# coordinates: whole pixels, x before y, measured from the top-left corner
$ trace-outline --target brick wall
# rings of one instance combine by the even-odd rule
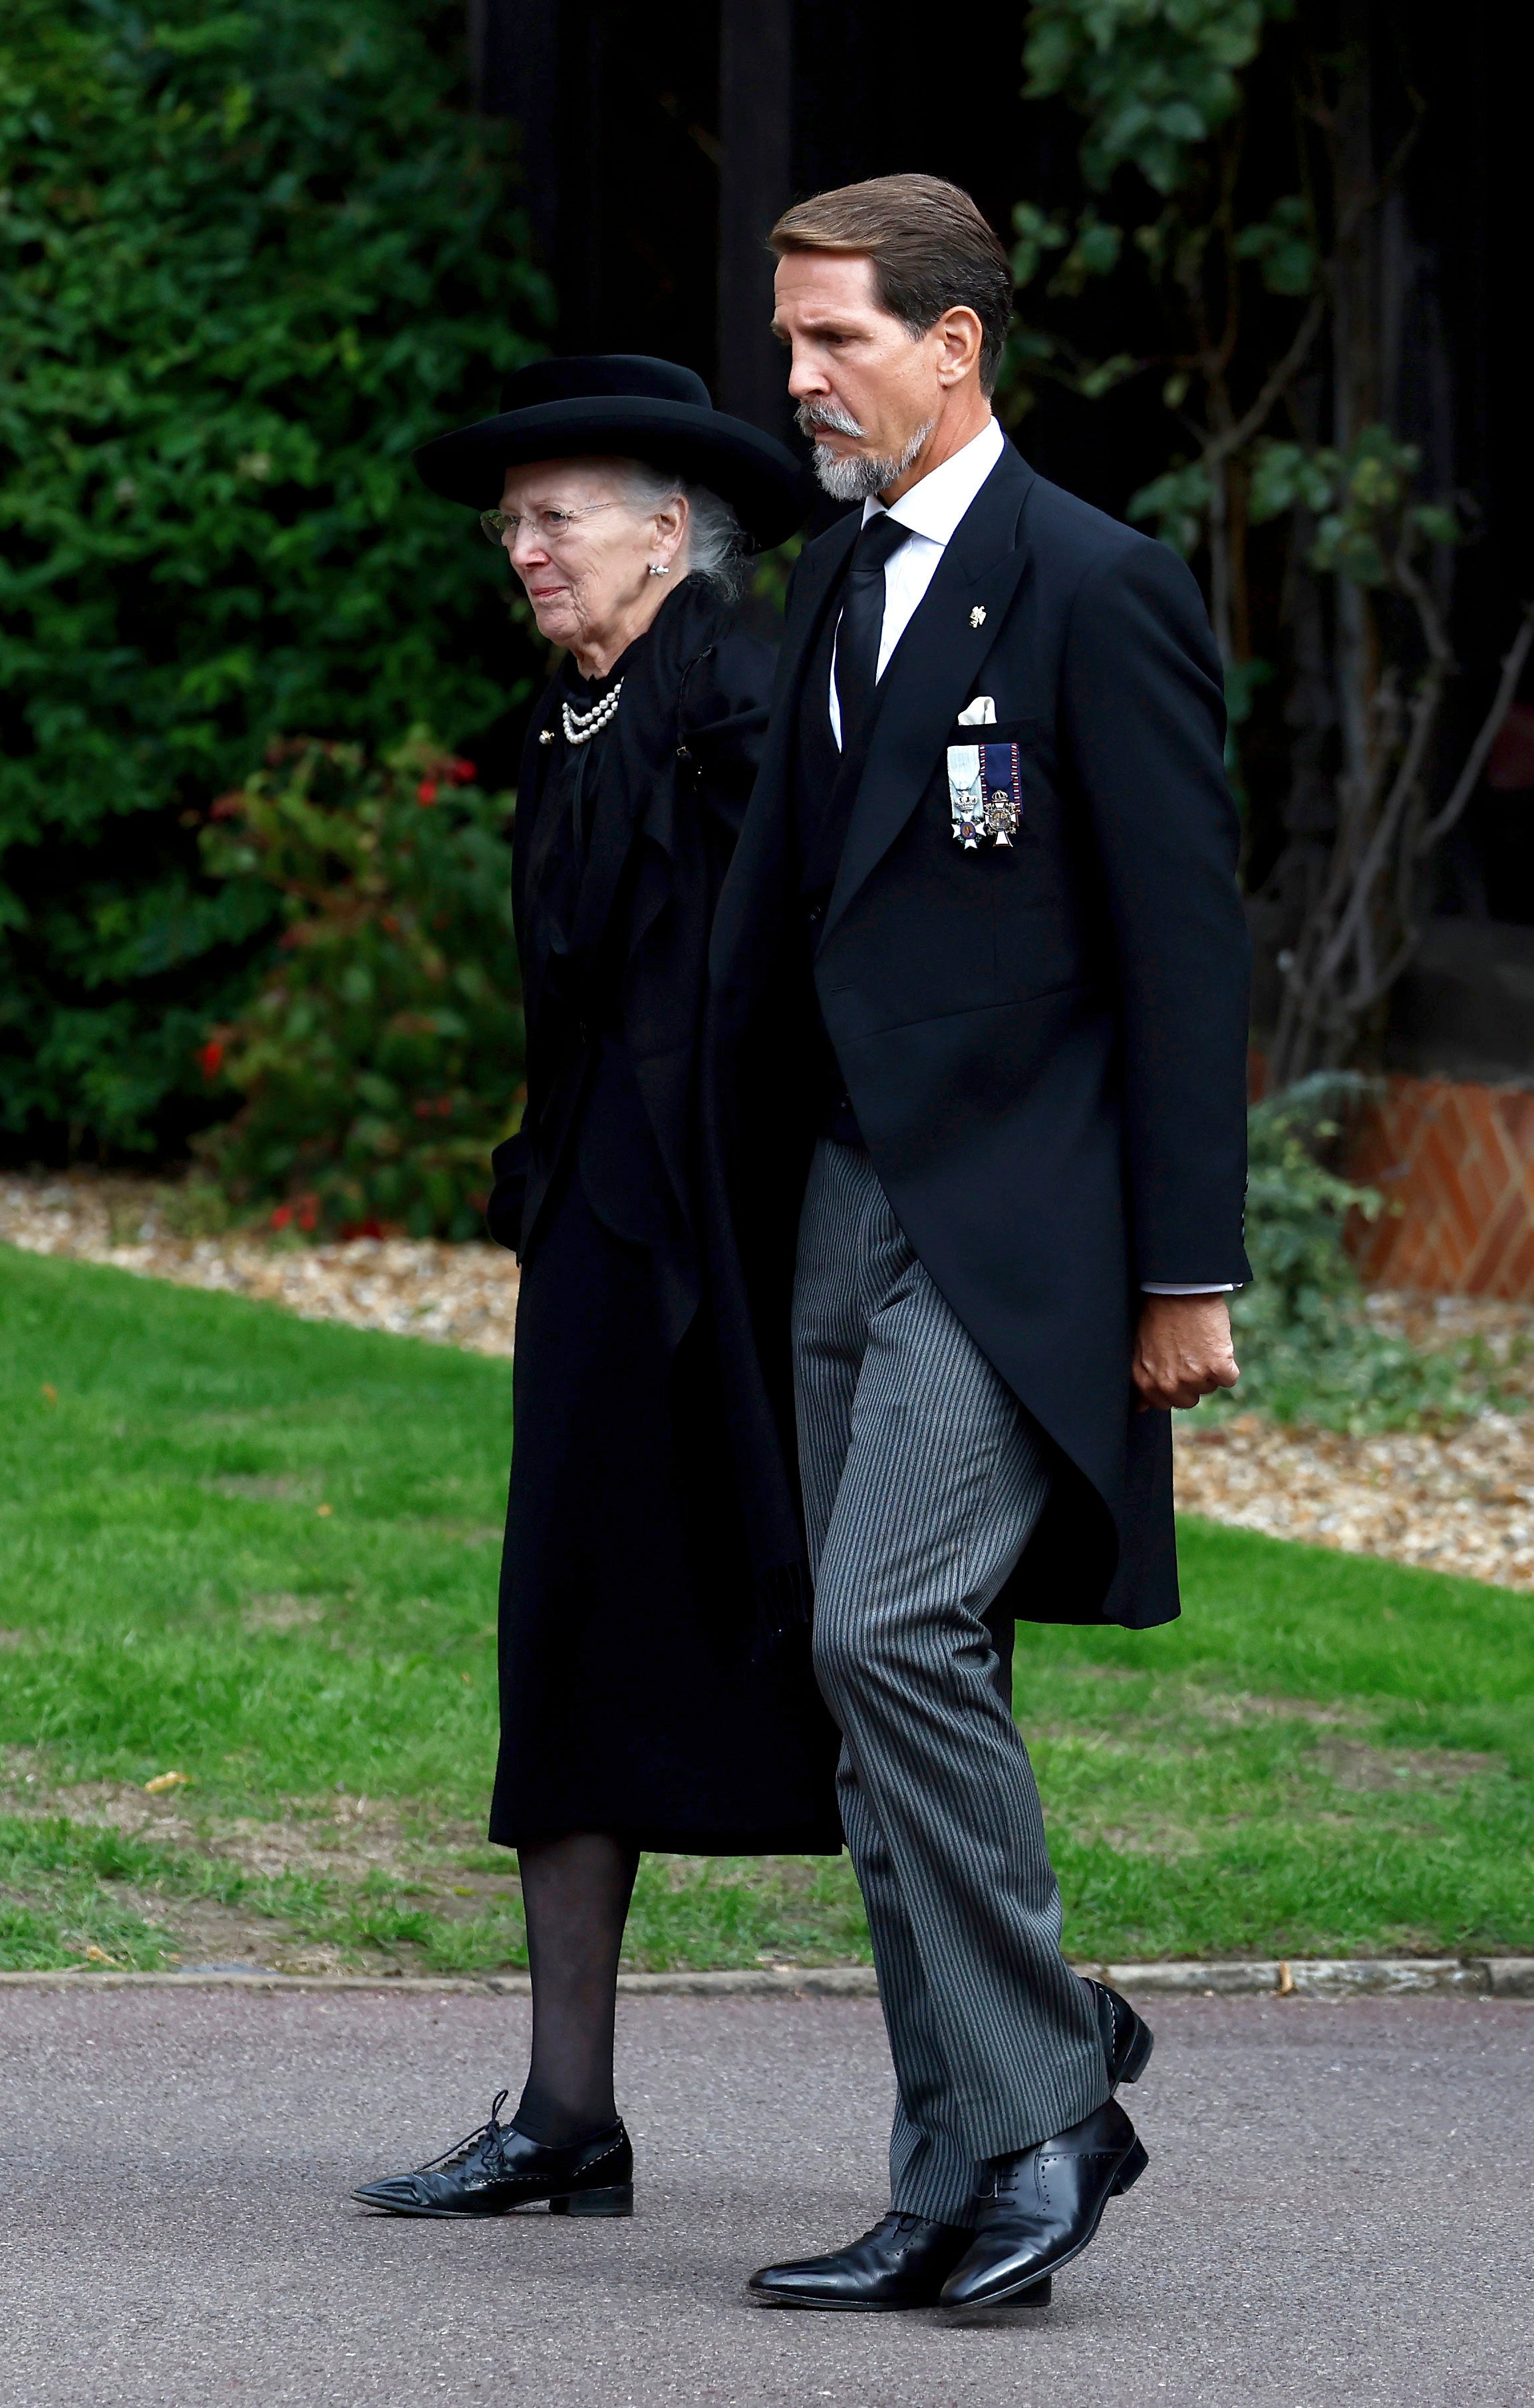
[[[1398,1075],[1390,1077],[1360,1125],[1347,1166],[1352,1176],[1379,1189],[1390,1209],[1373,1226],[1360,1226],[1354,1233],[1355,1255],[1368,1284],[1534,1301],[1534,1091]]]

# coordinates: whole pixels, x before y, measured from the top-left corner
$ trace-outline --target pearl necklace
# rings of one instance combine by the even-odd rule
[[[618,706],[624,681],[621,678],[609,694],[583,714],[576,712],[566,699],[561,703],[564,735],[570,745],[577,746],[589,742],[612,718]]]

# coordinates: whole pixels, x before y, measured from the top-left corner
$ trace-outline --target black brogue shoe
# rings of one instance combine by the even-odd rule
[[[1150,2028],[1123,1996],[1105,1985],[1088,1977],[1088,1987],[1093,1992],[1111,2093],[1123,2084],[1137,2082],[1150,2062],[1154,2038]]]
[[[508,2092],[497,2093],[487,2123],[436,2158],[412,2172],[362,2185],[351,2195],[367,2206],[396,2215],[440,2217],[497,2215],[546,2201],[551,2214],[593,2216],[627,2216],[633,2214],[633,2151],[622,2121],[569,2145],[552,2146],[538,2143],[497,2117]]]
[[[1147,2154],[1125,2111],[1111,2099],[1102,2108],[1057,2136],[992,2161],[975,2200],[975,2239],[942,2287],[941,2303],[950,2309],[985,2306],[1019,2298],[1080,2255],[1095,2237],[1109,2198],[1127,2190],[1146,2168]]]
[[[943,2285],[974,2239],[971,2229],[948,2226],[909,2214],[890,2213],[868,2232],[839,2252],[765,2268],[750,2278],[747,2296],[760,2305],[838,2311],[874,2312],[930,2307],[937,2303]],[[1047,2301],[1050,2287],[1045,2281],[1038,2305]]]

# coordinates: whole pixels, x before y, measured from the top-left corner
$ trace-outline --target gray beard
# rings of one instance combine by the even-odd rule
[[[915,432],[898,457],[879,459],[856,453],[838,458],[818,441],[813,444],[812,467],[817,481],[829,497],[839,502],[859,503],[874,497],[903,476],[914,463],[937,424],[934,419]],[[796,414],[800,431],[812,437],[822,428],[857,437],[863,431],[855,420],[841,410],[805,403]]]

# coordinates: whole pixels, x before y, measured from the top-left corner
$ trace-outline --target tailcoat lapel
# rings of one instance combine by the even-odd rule
[[[824,925],[824,944],[853,898],[899,834],[929,782],[945,737],[1003,626],[1009,605],[1027,566],[1027,549],[1018,541],[1021,506],[1036,474],[1009,445],[956,530],[881,681],[879,708]]]
[[[770,960],[791,868],[792,780],[801,687],[829,606],[860,528],[859,513],[851,512],[802,553],[795,569],[789,612],[781,641],[768,732],[751,802],[720,900],[710,948],[710,973],[722,1026],[734,1025],[749,1009],[756,982]]]

